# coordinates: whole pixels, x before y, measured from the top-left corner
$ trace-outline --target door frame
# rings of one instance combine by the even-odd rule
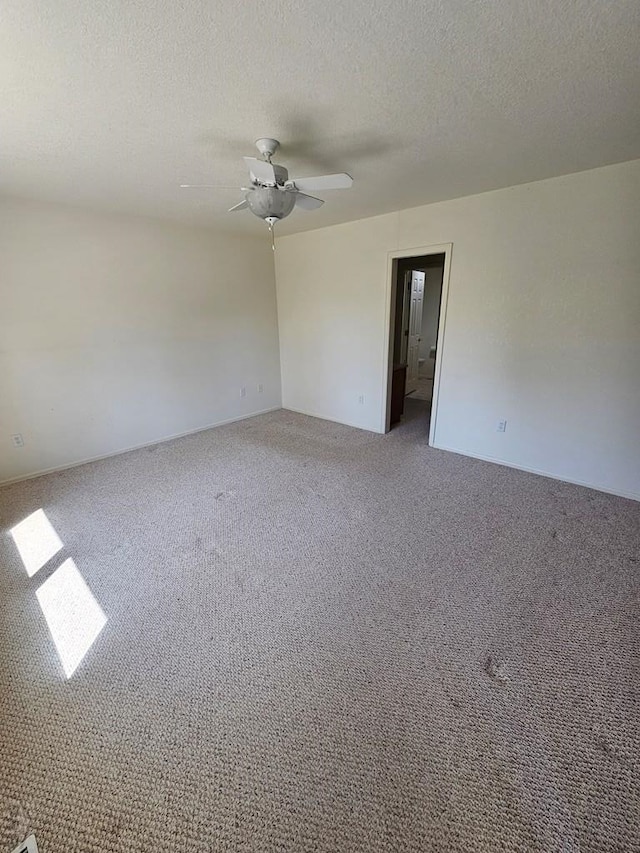
[[[444,352],[446,320],[452,248],[453,243],[443,243],[391,251],[387,253],[387,280],[385,292],[385,335],[383,381],[381,424],[381,432],[387,433],[390,429],[390,412],[393,359],[393,338],[395,315],[395,302],[397,290],[396,260],[401,259],[428,255],[445,254],[437,336],[436,356],[434,370],[433,391],[428,444],[434,446],[439,398],[441,370]]]

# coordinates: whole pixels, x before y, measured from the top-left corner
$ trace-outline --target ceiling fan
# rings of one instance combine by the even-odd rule
[[[253,214],[266,221],[272,233],[275,224],[289,215],[295,206],[308,210],[319,208],[325,201],[306,193],[337,189],[349,189],[354,182],[348,174],[344,173],[304,178],[289,179],[287,168],[273,163],[272,158],[279,146],[279,141],[271,138],[259,138],[255,144],[263,158],[247,157],[243,158],[249,170],[250,186],[241,188],[245,195],[242,201],[230,208],[230,212],[248,208]],[[209,188],[224,189],[213,185],[203,185],[181,184],[181,188]]]

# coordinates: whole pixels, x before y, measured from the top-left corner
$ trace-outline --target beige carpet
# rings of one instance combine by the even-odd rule
[[[427,448],[425,404],[407,400],[408,420],[386,438],[282,411],[1,490],[0,850],[8,850],[33,829],[44,853],[194,853],[198,851],[565,851],[631,851],[640,849],[640,754],[639,637],[640,507],[637,503]],[[71,678],[66,680],[35,592],[68,558],[72,558],[108,621]],[[42,507],[65,547],[29,578],[7,529]]]

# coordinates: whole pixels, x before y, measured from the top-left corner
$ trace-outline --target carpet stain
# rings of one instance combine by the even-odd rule
[[[604,737],[596,739],[595,744],[596,748],[613,760],[622,767],[630,769],[628,762],[615,749]]]
[[[484,666],[484,670],[487,675],[495,681],[501,684],[507,683],[509,681],[509,677],[506,665],[504,661],[498,659],[491,655],[489,655],[486,659]]]

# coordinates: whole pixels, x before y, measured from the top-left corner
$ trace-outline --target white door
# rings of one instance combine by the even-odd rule
[[[406,384],[405,395],[417,390],[419,349],[421,337],[422,319],[425,282],[425,272],[411,271],[411,279],[409,295],[409,311]]]

